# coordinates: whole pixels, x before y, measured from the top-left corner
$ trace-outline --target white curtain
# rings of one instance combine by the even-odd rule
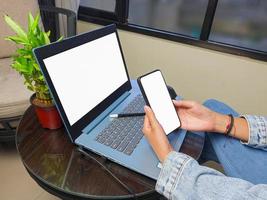
[[[55,0],[55,4],[57,8],[58,7],[68,9],[74,11],[76,14],[77,15],[80,2],[80,0]],[[59,19],[60,33],[62,35],[65,37],[67,36],[67,25],[66,16],[63,15],[59,15]]]

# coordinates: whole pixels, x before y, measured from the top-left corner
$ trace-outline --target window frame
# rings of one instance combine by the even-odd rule
[[[79,20],[79,15],[86,16],[90,16],[90,18],[92,18],[100,20],[106,20],[115,22],[120,23],[125,23],[128,17],[128,1],[130,0],[116,0],[115,8],[114,12],[93,8],[83,6],[79,6],[78,17]]]
[[[115,23],[119,29],[133,32],[150,36],[169,40],[177,42],[191,45],[221,52],[240,56],[244,56],[250,58],[267,62],[267,52],[247,48],[231,44],[228,44],[209,40],[209,37],[217,8],[218,0],[209,0],[205,13],[205,15],[201,29],[201,33],[199,38],[195,38],[177,33],[170,32],[153,28],[145,27],[140,25],[132,24],[128,23],[129,4],[129,0],[116,0],[116,4],[114,13],[107,11],[91,8],[80,6],[78,14],[78,19],[84,21],[97,24],[104,25]]]

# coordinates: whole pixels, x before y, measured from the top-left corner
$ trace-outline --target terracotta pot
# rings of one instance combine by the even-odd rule
[[[37,95],[33,94],[30,99],[31,104],[34,106],[39,122],[43,128],[53,129],[57,129],[62,127],[62,121],[55,105],[36,105],[36,103],[34,103],[34,98],[35,100],[36,96]]]

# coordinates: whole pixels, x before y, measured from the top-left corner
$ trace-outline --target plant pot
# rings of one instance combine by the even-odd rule
[[[31,104],[34,106],[39,122],[43,128],[53,129],[57,129],[62,127],[62,121],[55,105],[51,104],[51,105],[44,104],[40,104],[40,102],[36,103],[36,96],[37,95],[33,94],[30,99]]]

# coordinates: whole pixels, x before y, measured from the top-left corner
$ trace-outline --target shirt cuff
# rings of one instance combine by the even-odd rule
[[[250,131],[251,133],[250,128],[250,123],[248,118],[250,117],[247,115],[241,115],[238,117],[243,118],[247,121],[249,131],[248,129],[248,131],[249,137],[248,138],[248,142],[245,142],[241,140],[240,141],[242,144],[249,145],[251,139],[250,138],[251,137],[250,134],[251,136]]]
[[[160,173],[156,184],[156,191],[163,195],[169,199],[170,198],[173,191],[174,188],[175,190],[175,184],[176,186],[179,182],[181,176],[185,167],[189,161],[193,159],[189,156],[178,152],[173,151],[168,154],[168,155],[164,162]]]
[[[265,136],[266,138],[267,132],[266,128],[267,126],[267,122],[265,118],[260,116],[250,115],[243,115],[239,117],[241,117],[245,118],[248,124],[249,130],[249,137],[248,142],[242,142],[242,141],[240,142],[249,146],[255,147],[263,145],[266,145],[266,140],[264,141]]]

